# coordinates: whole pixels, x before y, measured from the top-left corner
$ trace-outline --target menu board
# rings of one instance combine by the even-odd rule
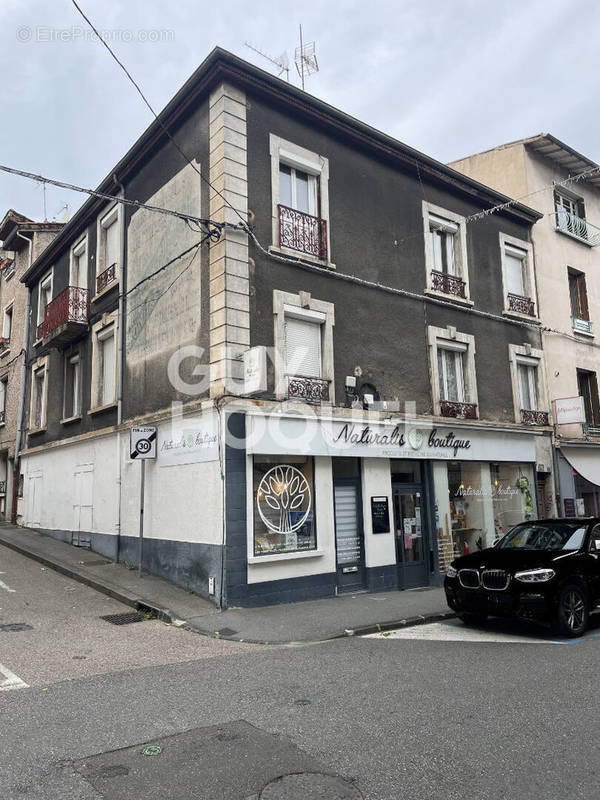
[[[381,497],[371,497],[371,506],[372,528],[373,534],[390,533],[390,523],[388,497],[383,496]]]

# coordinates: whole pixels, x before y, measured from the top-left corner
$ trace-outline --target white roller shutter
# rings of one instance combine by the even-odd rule
[[[321,350],[321,323],[290,317],[286,317],[285,326],[285,357],[286,363],[285,370],[286,374],[309,377],[322,377]]]

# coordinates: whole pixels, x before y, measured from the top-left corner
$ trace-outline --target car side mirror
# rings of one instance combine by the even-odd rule
[[[596,556],[600,555],[600,538],[593,537],[590,542],[589,551],[591,554]]]

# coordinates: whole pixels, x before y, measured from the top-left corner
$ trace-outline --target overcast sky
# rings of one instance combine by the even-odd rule
[[[109,32],[111,43],[156,109],[162,108],[216,44],[271,72],[277,69],[243,44],[248,41],[273,56],[288,52],[291,82],[300,84],[292,62],[301,22],[306,42],[315,41],[320,72],[307,79],[306,91],[444,162],[538,132],[550,132],[595,161],[600,161],[598,126],[598,49],[594,38],[600,27],[600,0],[358,0],[292,3],[238,0],[207,3],[202,0],[78,0],[98,29]],[[86,25],[69,0],[0,0],[2,125],[0,163],[84,186],[96,186],[150,122],[151,114],[102,45],[86,37]],[[43,189],[24,179],[0,174],[0,219],[10,206],[36,219],[44,218]],[[47,188],[47,219],[60,218],[66,202],[72,214],[85,198],[56,188]]]

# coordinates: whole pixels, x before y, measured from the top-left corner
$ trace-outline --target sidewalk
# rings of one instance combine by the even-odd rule
[[[154,611],[158,618],[204,635],[247,642],[277,644],[296,642],[313,642],[424,623],[454,616],[446,604],[443,589],[429,588],[400,592],[364,593],[304,602],[257,608],[234,608],[221,612],[209,601],[161,578],[145,573],[139,579],[136,570],[112,562],[89,550],[74,547],[33,530],[0,522],[0,545],[7,547],[135,608]],[[2,547],[0,547],[0,569],[2,564]]]

